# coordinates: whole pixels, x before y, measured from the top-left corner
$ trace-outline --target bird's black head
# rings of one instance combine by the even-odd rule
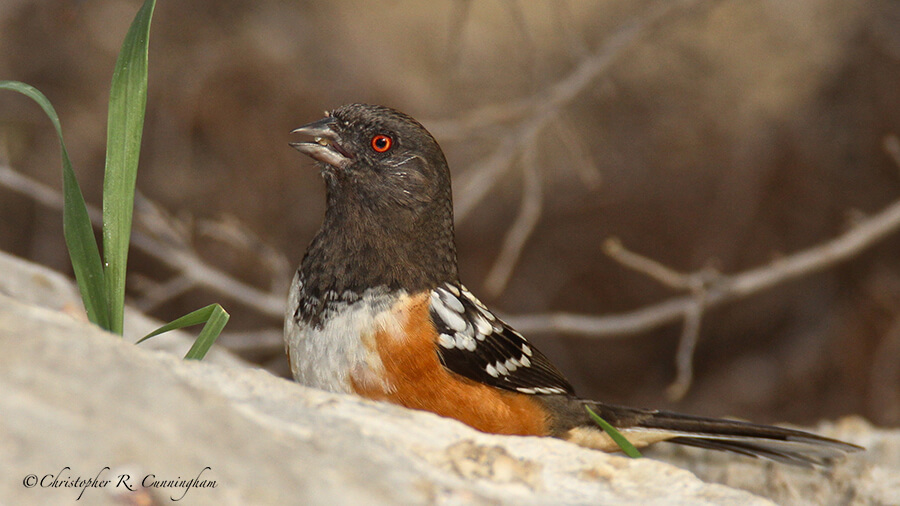
[[[453,236],[452,202],[449,171],[446,160],[437,142],[423,126],[411,117],[387,107],[357,104],[338,107],[323,119],[296,129],[295,133],[312,136],[315,141],[292,143],[294,148],[316,160],[326,182],[327,194],[326,216],[322,227],[310,246],[301,266],[301,274],[308,289],[317,284],[319,292],[335,291],[339,294],[348,290],[359,293],[369,288],[386,287],[414,292],[457,279],[456,254]]]
[[[299,128],[293,132],[314,136],[315,142],[292,143],[295,148],[318,161],[327,184],[330,198],[354,198],[356,203],[374,212],[414,213],[423,209],[435,201],[442,201],[448,198],[450,179],[446,161],[440,147],[428,131],[414,119],[398,111],[386,107],[360,104],[351,104],[337,108],[321,120]]]

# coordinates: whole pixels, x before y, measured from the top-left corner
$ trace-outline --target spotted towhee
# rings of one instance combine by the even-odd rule
[[[606,404],[580,399],[562,373],[519,333],[494,315],[459,281],[454,236],[450,173],[439,144],[421,124],[403,113],[381,106],[354,104],[338,108],[320,120],[293,131],[313,137],[314,141],[293,143],[294,148],[316,160],[326,184],[327,206],[323,225],[311,243],[292,283],[286,314],[285,341],[294,377],[302,384],[335,392],[353,393],[451,417],[487,433],[552,436],[606,452],[619,448],[591,418],[586,406],[615,427],[638,448],[663,440],[690,446],[729,451],[796,464],[821,464],[860,447],[809,433],[777,427]]]

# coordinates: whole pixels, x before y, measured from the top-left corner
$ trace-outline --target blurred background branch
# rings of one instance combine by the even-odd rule
[[[172,219],[165,216],[156,205],[138,193],[135,208],[135,230],[132,235],[132,246],[175,271],[175,275],[162,282],[153,282],[145,277],[140,292],[133,301],[134,305],[143,310],[151,310],[162,303],[176,298],[189,290],[200,287],[210,290],[218,296],[228,297],[266,316],[278,318],[283,315],[287,284],[282,281],[291,272],[283,256],[263,245],[257,240],[249,241],[253,236],[236,222],[202,223],[208,235],[236,250],[248,249],[248,246],[254,246],[252,254],[272,270],[273,290],[268,292],[256,288],[211,265],[191,249],[187,231]],[[0,185],[32,198],[38,203],[61,212],[63,203],[61,193],[4,165],[0,165]],[[95,206],[88,205],[88,212],[96,227],[101,223],[100,210]]]

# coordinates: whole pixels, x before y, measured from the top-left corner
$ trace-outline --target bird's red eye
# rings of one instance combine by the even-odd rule
[[[392,144],[392,140],[389,136],[380,134],[376,135],[372,138],[371,145],[374,150],[379,153],[383,153],[387,151],[391,148]]]

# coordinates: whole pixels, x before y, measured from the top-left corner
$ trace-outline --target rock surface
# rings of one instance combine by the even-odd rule
[[[82,504],[165,504],[182,497],[181,504],[731,504],[752,505],[773,504],[758,495],[717,484],[705,483],[686,470],[652,459],[634,460],[587,450],[553,439],[492,436],[477,432],[454,421],[381,403],[309,389],[224,357],[210,362],[185,361],[170,352],[132,345],[66,313],[22,301],[40,299],[0,286],[0,331],[0,504],[69,504],[80,498]],[[739,457],[703,454],[696,462],[711,462],[706,469],[696,468],[711,480],[731,475],[731,483],[783,501],[781,490],[816,501],[825,493],[837,494],[825,503],[889,504],[900,494],[897,432],[876,431],[861,422],[835,426],[835,434],[869,446],[874,450],[829,472],[789,469]],[[181,483],[141,490],[146,475]],[[105,488],[86,487],[75,480],[97,476],[110,481]],[[188,487],[182,482],[198,477],[215,488]],[[825,489],[836,477],[850,485]],[[123,475],[135,491],[130,493],[119,481]],[[58,307],[59,298],[49,297],[44,305]]]

